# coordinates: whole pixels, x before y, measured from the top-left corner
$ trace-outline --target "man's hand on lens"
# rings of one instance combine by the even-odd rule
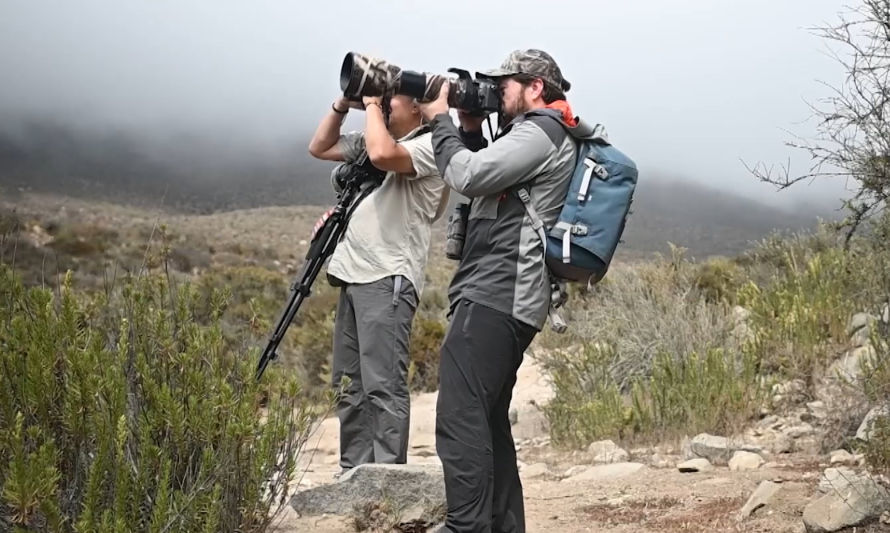
[[[463,110],[458,110],[458,116],[461,127],[465,132],[474,132],[481,131],[482,124],[485,120],[486,116],[477,116]]]
[[[439,114],[448,112],[449,108],[448,102],[449,84],[449,83],[442,83],[438,96],[436,99],[426,103],[420,103],[419,106],[425,119],[431,120]]]
[[[362,102],[366,110],[367,110],[369,106],[376,105],[382,110],[382,106],[383,98],[379,96],[365,96],[362,98]]]

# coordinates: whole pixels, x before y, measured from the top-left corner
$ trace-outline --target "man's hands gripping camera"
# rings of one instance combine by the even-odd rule
[[[436,116],[443,113],[448,113],[450,108],[448,101],[448,97],[450,89],[450,84],[444,82],[440,84],[438,96],[433,100],[419,104],[422,113],[427,121],[431,121]],[[481,132],[482,125],[486,118],[485,115],[480,116],[472,114],[468,111],[458,109],[458,116],[462,129],[466,132]]]

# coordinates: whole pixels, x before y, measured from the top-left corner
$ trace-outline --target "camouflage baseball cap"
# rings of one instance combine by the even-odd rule
[[[566,92],[570,89],[571,84],[563,78],[561,71],[555,60],[546,52],[536,49],[528,49],[526,50],[514,50],[506,60],[501,64],[500,68],[477,72],[477,77],[490,78],[498,78],[520,74],[525,74],[540,77],[554,87]]]

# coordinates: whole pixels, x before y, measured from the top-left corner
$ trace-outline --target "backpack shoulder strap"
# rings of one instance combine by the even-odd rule
[[[562,144],[567,134],[565,127],[561,121],[553,111],[544,109],[545,110],[535,110],[527,113],[526,120],[532,122],[543,130],[553,144],[558,147]]]
[[[557,114],[551,110],[543,109],[530,111],[525,115],[525,119],[535,124],[543,130],[553,144],[558,147],[563,143],[568,133]],[[547,245],[547,235],[543,222],[531,201],[529,189],[533,185],[534,179],[516,188],[516,192],[523,204],[532,223],[533,228],[540,238],[544,252],[544,256],[546,259]]]
[[[522,201],[532,223],[532,227],[538,235],[542,243],[545,257],[546,257],[547,243],[547,237],[543,222],[533,205],[531,201],[528,187],[527,185],[517,189],[517,194],[521,201]]]

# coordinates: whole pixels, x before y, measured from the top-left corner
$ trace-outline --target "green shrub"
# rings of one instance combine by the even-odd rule
[[[692,434],[704,431],[729,434],[737,430],[754,417],[763,401],[763,397],[757,374],[757,361],[751,354],[745,353],[740,356],[734,356],[716,348],[702,355],[694,353],[679,358],[671,354],[659,354],[650,377],[635,384],[632,396],[635,429],[644,433],[677,436],[683,433]]]
[[[627,439],[632,432],[632,410],[624,401],[610,370],[616,361],[616,353],[611,346],[590,343],[581,350],[558,350],[539,355],[539,361],[550,376],[555,390],[555,397],[542,408],[550,424],[550,432],[555,445],[579,448],[587,446],[590,442],[604,438]]]
[[[814,233],[780,237],[777,233],[735,259],[713,259],[700,265],[685,259],[683,249],[671,246],[671,254],[649,263],[612,268],[608,277],[590,290],[575,290],[564,312],[571,332],[560,337],[545,330],[536,342],[545,349],[536,354],[552,378],[556,396],[545,409],[555,444],[581,448],[596,439],[608,438],[649,440],[703,431],[731,433],[753,418],[766,401],[765,392],[772,382],[802,378],[814,394],[815,378],[849,347],[848,323],[853,313],[871,310],[878,316],[890,301],[890,212],[872,223],[849,242],[825,226]],[[875,405],[890,397],[890,326],[883,324],[874,331],[875,356],[868,361],[864,391]],[[890,420],[876,430],[865,451],[873,467],[890,471]],[[840,434],[826,438],[847,438],[848,428],[838,428]],[[857,414],[844,412],[845,420],[862,420]],[[750,313],[736,313],[732,305],[742,305]]]
[[[871,405],[887,406],[890,398],[890,323],[878,319],[872,326],[871,343],[874,348],[873,355],[863,361],[864,391]],[[863,447],[867,462],[870,467],[886,475],[890,475],[890,417],[879,417],[873,428],[871,437]],[[876,314],[882,318],[885,313],[883,305]],[[884,294],[890,295],[890,291]]]
[[[860,288],[862,274],[856,267],[856,260],[840,248],[833,248],[800,257],[789,251],[784,268],[763,288],[751,282],[741,288],[737,297],[741,305],[751,310],[751,325],[754,332],[754,349],[763,363],[762,372],[776,373],[788,379],[799,378],[812,385],[812,379],[838,351],[838,343],[846,343],[845,330],[849,318],[857,309],[856,294]]]
[[[865,444],[864,449],[866,461],[869,467],[885,475],[890,474],[890,417],[878,417],[873,426],[871,435],[869,441]]]
[[[116,231],[94,225],[80,224],[62,227],[54,234],[49,246],[59,252],[76,257],[99,255],[104,253],[118,237]]]
[[[258,337],[262,346],[271,334],[290,298],[289,283],[293,281],[284,277],[281,273],[258,266],[220,267],[200,275],[198,282],[202,313],[206,314],[210,308],[211,296],[217,290],[224,288],[230,295],[231,303],[221,317],[227,338],[236,346],[246,338]],[[313,285],[311,295],[303,301],[278,351],[283,366],[295,372],[310,393],[319,392],[325,389],[330,380],[329,365],[331,358],[334,316],[339,290],[330,286],[321,275]]]
[[[613,269],[607,279],[588,290],[574,293],[565,312],[572,332],[567,341],[580,349],[543,349],[538,357],[552,378],[556,396],[545,409],[555,444],[580,448],[597,439],[608,438],[648,440],[693,431],[723,431],[740,427],[760,406],[761,387],[757,378],[758,354],[749,348],[739,320],[732,314],[730,293],[744,278],[744,271],[729,261],[717,260],[700,265],[685,259],[683,249],[672,246],[670,256],[645,264]],[[542,334],[544,348],[553,334]]]
[[[629,392],[633,380],[650,375],[654,359],[660,353],[671,353],[678,357],[691,353],[705,353],[715,348],[737,351],[739,343],[734,331],[736,323],[725,303],[708,301],[695,287],[697,265],[683,258],[680,250],[676,248],[672,257],[631,267],[619,267],[610,271],[608,281],[599,283],[586,294],[576,294],[571,297],[563,314],[570,325],[566,341],[573,345],[596,343],[610,346],[615,352],[615,361],[610,370],[621,392]],[[561,336],[551,333],[547,327],[540,342],[544,348],[554,346],[547,340]]]
[[[440,355],[440,350],[445,334],[445,325],[442,320],[420,315],[415,317],[412,328],[410,347],[409,385],[412,390],[427,391],[435,391],[438,386],[438,374]]]
[[[253,375],[257,354],[227,350],[220,321],[226,302],[217,293],[208,315],[198,313],[197,289],[186,284],[173,291],[164,277],[152,274],[132,279],[105,295],[87,298],[74,292],[69,275],[56,294],[41,288],[25,289],[8,268],[0,264],[0,480],[0,529],[19,531],[104,532],[265,531],[293,479],[296,462],[313,423],[313,411],[301,401],[298,384],[272,371],[258,384]]]
[[[23,223],[19,215],[14,210],[0,209],[0,237],[7,235],[14,234],[20,231],[23,227]]]
[[[756,372],[756,362],[748,356],[735,357],[719,349],[712,349],[702,356],[695,353],[681,355],[662,353],[656,357],[650,376],[635,379],[630,395],[622,395],[613,376],[613,368],[619,361],[613,347],[591,343],[579,352],[560,351],[544,357],[542,362],[551,375],[556,392],[555,398],[543,409],[550,423],[551,435],[555,444],[568,447],[582,448],[591,442],[605,438],[648,441],[703,431],[726,433],[737,429],[754,416],[762,403],[762,392]]]
[[[293,349],[292,362],[312,385],[330,385],[331,373],[330,364],[332,356],[335,315],[340,289],[331,286],[321,278],[313,288],[313,294],[302,306],[289,333]]]
[[[744,274],[738,265],[728,259],[713,259],[702,264],[696,269],[694,283],[698,293],[709,302],[716,303],[722,302],[735,303],[735,295],[741,285],[741,280]]]

